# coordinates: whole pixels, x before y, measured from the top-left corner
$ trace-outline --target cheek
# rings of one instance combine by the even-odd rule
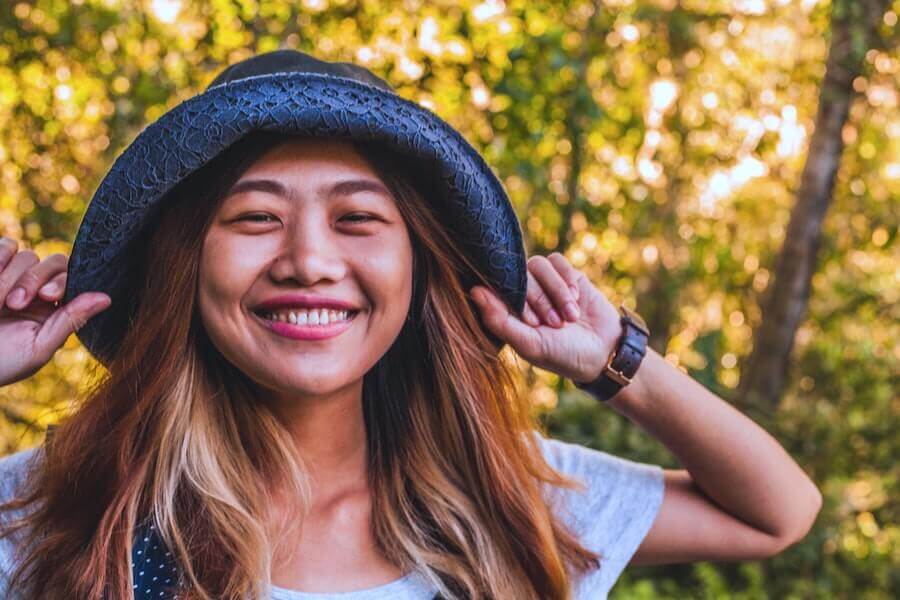
[[[247,248],[243,248],[238,244],[232,243],[211,234],[205,242],[201,256],[199,272],[199,300],[202,305],[215,305],[219,307],[234,306],[236,301],[240,301],[245,291],[249,286],[258,268],[258,257]]]
[[[412,260],[411,249],[403,248],[392,251],[383,250],[366,254],[356,272],[364,275],[366,282],[365,287],[370,290],[375,303],[380,305],[383,312],[392,314],[396,313],[404,318],[409,309],[412,290]]]

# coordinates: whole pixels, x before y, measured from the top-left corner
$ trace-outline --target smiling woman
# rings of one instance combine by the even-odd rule
[[[63,566],[81,564],[114,587],[129,574],[105,559],[112,548],[129,548],[128,532],[141,523],[153,523],[152,537],[171,550],[184,594],[224,598],[274,585],[272,594],[300,590],[327,592],[400,585],[428,594],[477,596],[478,590],[495,589],[495,597],[561,597],[566,581],[563,560],[585,571],[596,559],[546,506],[540,494],[540,481],[562,483],[529,435],[528,406],[483,330],[458,273],[474,269],[427,202],[428,185],[403,169],[401,158],[371,144],[341,140],[315,140],[258,132],[250,134],[176,187],[130,248],[139,286],[124,303],[130,327],[108,367],[110,376],[87,403],[54,433],[44,474],[32,478],[37,494],[50,501],[27,521],[32,530],[62,532],[39,542],[27,561],[31,578],[14,583],[44,593],[79,585],[90,598],[98,579],[77,577]],[[69,477],[77,472],[80,491],[101,501],[75,522],[67,509]],[[354,318],[333,325],[325,308],[347,308]],[[526,565],[541,565],[540,580],[532,580]],[[333,335],[308,337],[302,333],[325,327]],[[101,423],[112,423],[105,436],[94,435]],[[148,585],[141,572],[133,574],[136,587]],[[259,310],[278,317],[263,322]],[[329,318],[328,327],[309,321]],[[111,547],[90,540],[108,539]]]
[[[0,597],[103,599],[132,598],[326,600],[336,593],[341,600],[602,599],[628,563],[710,558],[755,558],[770,555],[803,536],[818,509],[817,489],[769,435],[653,352],[647,352],[610,302],[559,253],[526,259],[518,219],[498,180],[472,147],[438,117],[395,96],[384,82],[353,64],[324,63],[294,51],[280,51],[232,65],[199,97],[184,103],[147,128],[114,165],[92,201],[75,241],[63,305],[35,290],[67,267],[58,256],[42,261],[0,242],[0,384],[22,379],[42,366],[73,330],[107,370],[40,447],[0,460]],[[603,381],[612,364],[618,391],[608,403],[665,442],[691,472],[634,462],[543,436],[511,362],[499,351],[505,342],[530,363],[580,382]],[[7,296],[6,281],[16,281],[25,294]],[[92,289],[113,300],[91,306]]]

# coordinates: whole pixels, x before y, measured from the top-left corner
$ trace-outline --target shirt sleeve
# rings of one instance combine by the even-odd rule
[[[580,445],[544,437],[537,431],[548,463],[562,473],[584,483],[584,491],[554,487],[547,492],[551,504],[587,549],[601,553],[599,569],[589,573],[580,581],[575,598],[604,598],[613,586],[651,528],[662,502],[664,491],[663,469],[659,465],[636,462]]]

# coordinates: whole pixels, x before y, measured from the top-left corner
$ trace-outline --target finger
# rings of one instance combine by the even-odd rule
[[[39,288],[57,274],[66,270],[68,258],[63,253],[56,253],[41,261],[24,272],[18,279],[8,300],[9,308],[23,308],[29,304]],[[17,290],[24,290],[24,294]]]
[[[538,327],[542,324],[540,319],[533,309],[530,305],[526,297],[525,303],[521,312],[521,319],[534,327]],[[482,287],[481,285],[476,287]]]
[[[580,315],[580,311],[573,293],[568,284],[554,264],[548,257],[534,256],[527,262],[530,270],[557,312],[564,315],[570,321],[576,321]],[[554,260],[567,260],[557,252],[557,256]]]
[[[28,250],[24,250],[14,255],[2,272],[0,272],[0,304],[4,303],[14,309],[19,307],[15,301],[17,295],[14,290],[19,279],[27,270],[41,261],[33,251]]]
[[[586,277],[583,272],[573,266],[569,260],[562,254],[558,252],[554,252],[547,256],[548,261],[554,266],[559,274],[566,282],[569,287],[576,302],[580,299],[580,288],[581,280]]]
[[[535,327],[541,326],[541,321],[528,302],[526,300],[523,310],[523,320]]]
[[[526,354],[530,354],[528,349],[533,349],[538,347],[540,343],[540,335],[534,327],[528,325],[516,317],[499,297],[486,287],[482,286],[474,286],[470,294],[473,299],[480,308],[482,321],[489,330],[501,339],[511,344],[521,354],[527,358]]]
[[[95,315],[111,305],[111,300],[108,295],[98,292],[85,292],[59,308],[44,322],[35,339],[36,346],[42,350],[47,361],[57,349],[63,345],[70,335],[82,327]]]
[[[57,300],[64,294],[67,277],[67,273],[63,272],[55,276],[38,290],[39,295],[46,300],[51,301]]]
[[[18,242],[13,239],[5,237],[0,237],[0,273],[4,269],[9,261],[18,251]]]
[[[562,320],[558,312],[554,309],[552,301],[529,269],[526,274],[527,278],[526,301],[532,310],[538,317],[542,323],[555,327],[561,326]]]
[[[542,317],[543,311],[540,307],[536,307],[531,304],[532,303],[527,300],[526,299],[525,304],[530,312],[534,315],[540,325],[551,325],[552,327],[556,327],[556,325],[551,324],[546,317]],[[561,323],[562,321],[557,311],[551,308],[551,309],[556,316],[556,323]],[[533,285],[537,286],[537,282]]]

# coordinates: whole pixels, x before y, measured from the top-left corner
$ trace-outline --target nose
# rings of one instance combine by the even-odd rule
[[[325,215],[313,215],[307,210],[305,216],[289,227],[285,236],[279,255],[270,268],[270,276],[276,283],[294,278],[302,287],[312,286],[323,280],[338,281],[344,277],[347,268],[342,250],[334,238],[335,234],[331,229]]]

